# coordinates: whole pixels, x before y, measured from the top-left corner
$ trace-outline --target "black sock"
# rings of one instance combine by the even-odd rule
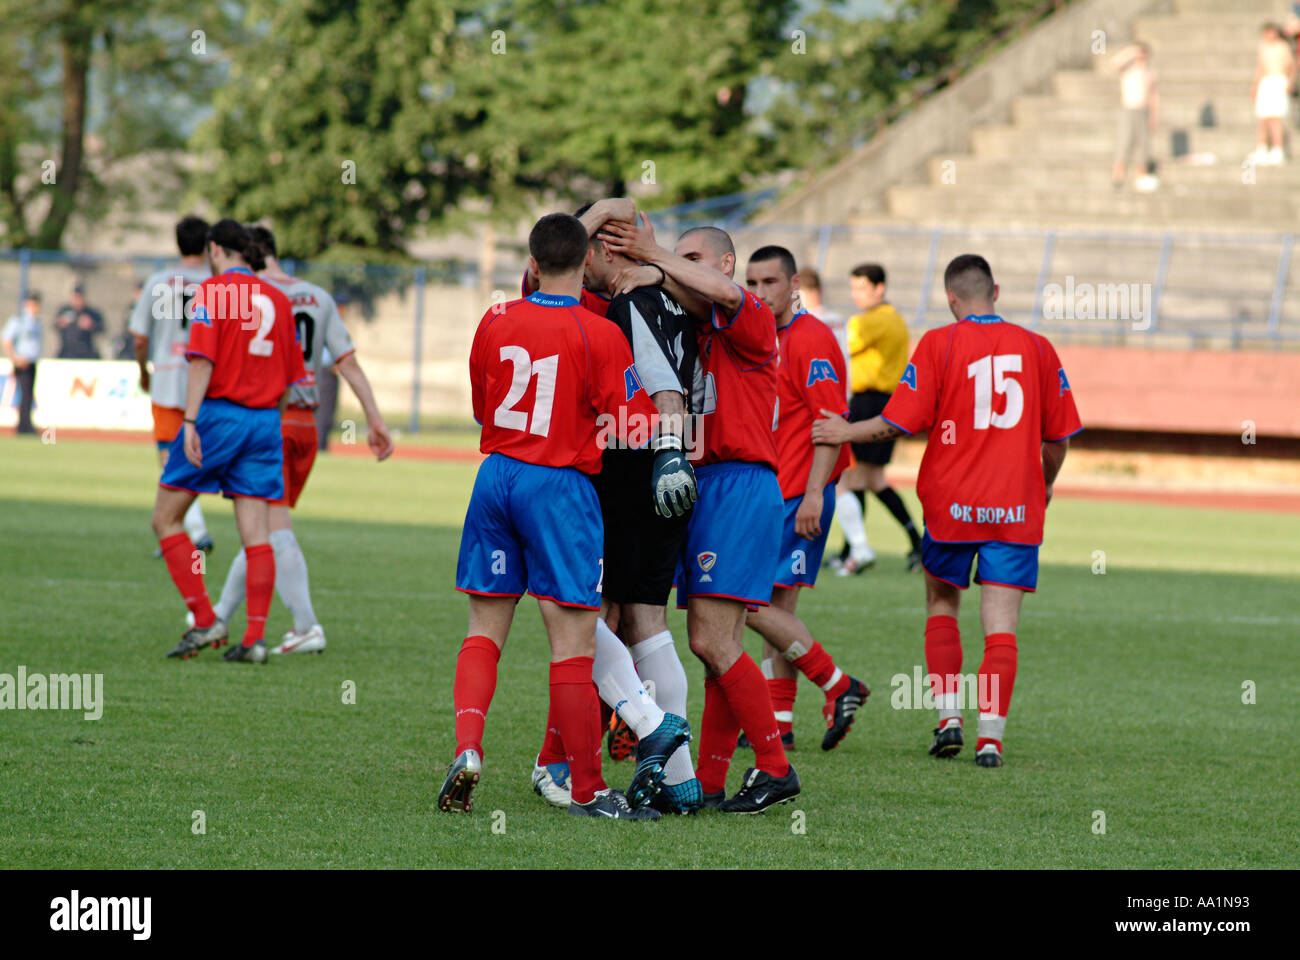
[[[849,492],[858,500],[863,512],[864,524],[865,522],[866,500],[866,492],[863,490],[850,490]],[[846,539],[839,556],[842,562],[849,559],[851,552],[850,545]]]
[[[910,540],[912,550],[919,550],[921,542],[907,509],[900,497],[891,487],[887,487],[876,492],[876,496],[886,507],[904,529]]]

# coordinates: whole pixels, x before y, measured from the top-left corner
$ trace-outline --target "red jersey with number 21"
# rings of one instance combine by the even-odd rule
[[[289,385],[305,378],[306,374],[290,303],[284,292],[245,269],[236,268],[206,279],[197,289],[186,357],[202,356],[214,363],[206,398],[225,399],[249,408],[274,408]]]
[[[758,462],[777,470],[776,431],[778,362],[775,321],[770,309],[752,293],[739,286],[744,298],[734,317],[729,318],[715,304],[709,323],[697,326],[702,381],[693,393],[692,410],[702,415],[703,447],[700,464],[731,461]]]
[[[1057,353],[1046,338],[995,316],[971,317],[924,334],[882,416],[906,433],[930,432],[918,475],[917,492],[923,506],[926,530],[934,541],[946,542],[997,541],[1030,545],[1042,543],[1045,506],[1045,488],[1041,459],[1041,442],[1066,439],[1082,429],[1070,386]]]
[[[576,299],[537,292],[525,299],[490,308],[481,320],[470,351],[470,375],[474,416],[482,428],[480,448],[485,455],[496,452],[529,463],[560,468],[574,467],[589,475],[601,471],[601,432],[620,436],[629,431],[635,444],[648,444],[658,411],[640,384],[628,342],[617,326],[580,306]]]

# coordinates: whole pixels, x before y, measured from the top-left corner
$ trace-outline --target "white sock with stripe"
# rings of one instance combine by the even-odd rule
[[[663,722],[664,712],[649,695],[639,677],[628,649],[602,619],[598,618],[595,632],[596,648],[593,666],[593,675],[601,699],[615,710],[639,738],[649,736]]]
[[[688,685],[687,675],[676,650],[670,631],[664,630],[628,648],[637,672],[662,710],[682,717],[686,717]],[[683,744],[671,756],[665,766],[664,784],[674,785],[694,778],[695,774],[688,745]]]

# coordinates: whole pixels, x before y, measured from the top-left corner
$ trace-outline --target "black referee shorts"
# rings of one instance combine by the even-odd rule
[[[647,450],[607,450],[603,456],[601,473],[592,479],[599,498],[604,526],[604,571],[602,597],[614,603],[635,603],[665,606],[675,577],[679,553],[690,515],[665,519],[655,510],[651,487],[654,453]]]
[[[874,390],[869,390],[851,395],[849,407],[851,423],[868,420],[882,413],[892,394]],[[895,440],[889,440],[870,443],[852,443],[851,448],[855,459],[860,463],[884,466],[891,461]]]

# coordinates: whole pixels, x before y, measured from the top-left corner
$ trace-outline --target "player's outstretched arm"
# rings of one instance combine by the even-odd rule
[[[636,260],[660,267],[666,276],[691,292],[723,308],[730,317],[743,303],[744,291],[730,278],[713,268],[681,257],[654,242],[653,232],[641,227],[619,221],[609,221],[601,231],[601,239],[614,250]]]
[[[150,374],[148,368],[148,358],[150,341],[149,337],[133,334],[133,344],[134,356],[140,370],[140,385],[142,390],[146,391],[150,390]]]
[[[868,443],[886,440],[901,436],[903,432],[879,416],[867,420],[851,423],[843,419],[842,415],[823,408],[821,412],[825,419],[815,421],[812,428],[812,442],[818,444]]]
[[[1066,458],[1069,444],[1069,438],[1058,441],[1044,441],[1042,445],[1042,459],[1046,492],[1046,501],[1049,505],[1052,498],[1054,482]]]
[[[383,461],[393,453],[394,443],[378,409],[369,381],[354,352],[346,355],[337,364],[337,371],[347,382],[360,403],[367,420],[368,430],[368,445],[378,460]]]

